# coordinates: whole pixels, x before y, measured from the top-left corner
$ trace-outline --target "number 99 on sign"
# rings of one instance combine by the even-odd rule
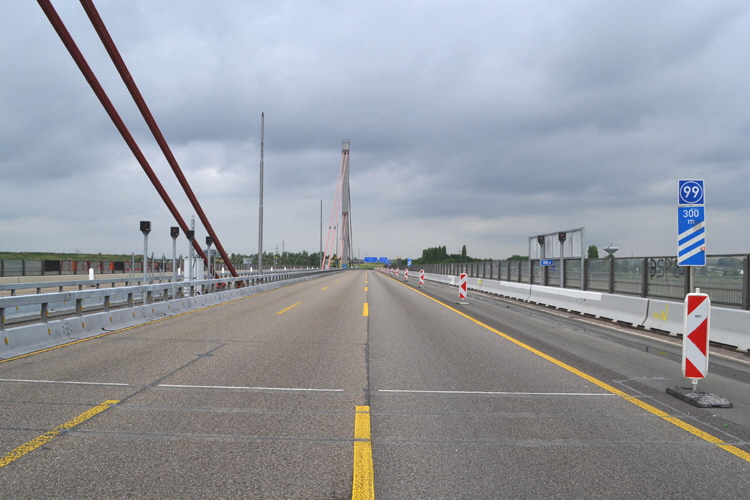
[[[679,180],[679,204],[704,204],[704,197],[703,180]]]

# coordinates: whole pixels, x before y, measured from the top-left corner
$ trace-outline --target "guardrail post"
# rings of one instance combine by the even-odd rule
[[[47,323],[48,321],[48,303],[42,303],[41,306],[40,314],[42,323]]]
[[[648,291],[648,269],[647,271],[648,263],[648,258],[643,258],[641,266],[642,266],[641,287],[641,297],[647,297]]]
[[[609,268],[608,289],[608,293],[613,294],[614,292],[614,258],[609,258]]]

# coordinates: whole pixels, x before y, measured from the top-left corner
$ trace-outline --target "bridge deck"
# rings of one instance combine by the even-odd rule
[[[581,324],[580,320],[470,294],[467,307],[454,305],[454,289],[428,283],[422,295],[411,278],[408,286],[373,271],[352,271],[306,282],[72,345],[0,363],[0,475],[4,496],[18,498],[104,497],[175,498],[353,498],[367,498],[370,473],[377,498],[648,498],[746,495],[750,458],[750,407],[746,382],[713,376],[701,383],[736,403],[732,410],[698,410],[665,394],[664,389],[683,382],[677,362],[636,347],[659,341],[638,338],[601,323]],[[658,344],[666,354],[674,347]]]

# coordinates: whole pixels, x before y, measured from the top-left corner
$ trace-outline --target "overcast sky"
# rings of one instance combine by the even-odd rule
[[[423,248],[446,245],[449,253],[459,253],[465,243],[470,256],[497,259],[527,253],[529,236],[585,226],[585,245],[619,246],[618,256],[676,256],[678,179],[705,179],[708,254],[750,252],[750,4],[746,1],[448,1],[338,2],[317,1],[97,0],[95,4],[225,249],[231,253],[257,253],[261,112],[265,113],[264,249],[317,252],[320,238],[320,201],[327,230],[341,158],[341,140],[350,140],[353,251],[361,256],[419,257]],[[0,251],[142,253],[139,220],[152,220],[150,251],[172,255],[169,227],[177,224],[111,122],[37,3],[26,0],[7,0],[0,21]],[[194,212],[140,116],[78,1],[54,0],[52,2],[186,221]],[[187,240],[179,238],[180,252],[187,253]],[[203,241],[206,231],[198,224],[196,235]]]

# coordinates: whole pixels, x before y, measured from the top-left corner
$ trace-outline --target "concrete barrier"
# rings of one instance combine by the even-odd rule
[[[662,300],[560,288],[503,281],[469,278],[469,289],[495,294],[501,296],[545,305],[602,318],[666,332],[672,335],[681,335],[683,331],[684,302]],[[750,350],[750,311],[739,310],[712,306],[710,341],[736,347],[742,351]],[[458,280],[455,276],[426,273],[425,278],[430,281],[453,285],[457,284]]]
[[[522,283],[502,282],[494,280],[485,280],[484,287],[484,291],[490,293],[519,300],[528,301],[531,291],[531,285]]]
[[[681,302],[669,301],[653,299],[649,299],[649,303],[647,315],[642,326],[648,329],[655,329],[667,332],[673,335],[682,334],[683,328],[684,304]]]
[[[554,306],[561,309],[598,316],[601,315],[601,306],[602,294],[598,292],[593,292],[536,285],[531,285],[528,301],[541,304]]]
[[[740,351],[746,351],[750,350],[750,312],[725,308],[711,307],[710,318],[710,340],[716,342],[737,347]]]

